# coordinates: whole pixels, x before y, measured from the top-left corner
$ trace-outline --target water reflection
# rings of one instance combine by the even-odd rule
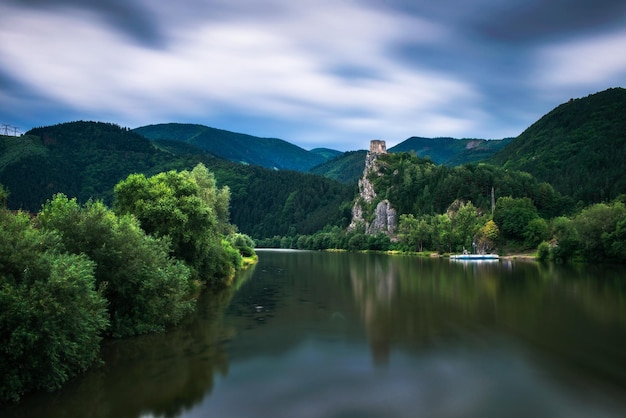
[[[203,301],[199,314],[184,326],[169,333],[116,342],[106,348],[106,366],[78,380],[58,394],[29,397],[20,408],[0,409],[0,416],[109,416],[132,417],[148,416],[327,417],[413,417],[566,416],[571,417],[622,416],[626,406],[623,398],[626,393],[626,276],[620,266],[557,266],[515,261],[488,263],[451,263],[447,260],[368,254],[260,251],[260,263],[234,296],[226,293],[223,298]]]
[[[0,417],[52,417],[57,418],[92,417],[96,418],[153,416],[172,417],[179,415],[201,401],[204,397],[211,393],[216,376],[226,376],[228,372],[228,355],[225,343],[233,337],[235,330],[223,326],[223,314],[235,291],[235,287],[218,293],[204,293],[198,303],[197,313],[184,324],[165,333],[105,342],[102,353],[105,365],[76,378],[60,391],[51,394],[39,393],[25,396],[20,404],[0,406]],[[253,273],[253,268],[242,273],[237,285],[246,281]]]

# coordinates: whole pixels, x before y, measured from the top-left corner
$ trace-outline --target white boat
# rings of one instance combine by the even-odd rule
[[[499,260],[499,255],[495,254],[458,254],[456,255],[451,255],[449,259],[453,260]]]

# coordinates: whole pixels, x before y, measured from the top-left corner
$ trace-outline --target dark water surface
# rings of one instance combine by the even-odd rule
[[[103,354],[105,365],[76,379],[58,393],[27,395],[19,405],[0,407],[2,417],[409,417],[626,417],[626,273],[621,266],[547,266],[517,260],[468,264],[441,259],[365,254],[259,251],[259,265],[244,274],[239,289],[213,298],[207,295],[200,301],[198,312],[183,325],[168,333],[106,343]]]

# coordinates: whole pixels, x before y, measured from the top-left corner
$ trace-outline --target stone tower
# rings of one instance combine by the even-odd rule
[[[385,154],[387,153],[386,146],[386,142],[383,140],[371,140],[370,143],[370,153],[373,154]]]

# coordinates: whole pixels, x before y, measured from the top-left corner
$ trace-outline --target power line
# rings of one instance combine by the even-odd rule
[[[0,124],[0,133],[6,136],[16,136],[16,137],[22,134],[18,127],[13,126],[8,124]]]

